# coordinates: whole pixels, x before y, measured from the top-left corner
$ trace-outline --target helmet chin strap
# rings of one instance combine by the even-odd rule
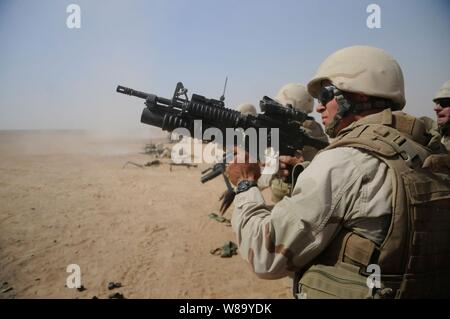
[[[353,102],[351,103],[344,95],[342,91],[337,88],[334,88],[334,95],[338,105],[338,110],[335,116],[331,122],[327,125],[325,127],[326,134],[333,138],[337,136],[336,128],[344,117],[351,112],[355,113],[366,110],[375,109],[383,109],[387,107],[389,102],[384,99],[379,99],[371,101],[358,103]],[[447,126],[448,128],[448,121]]]
[[[344,116],[348,114],[352,110],[352,106],[348,100],[344,97],[343,92],[336,88],[334,88],[334,95],[338,105],[338,111],[331,122],[327,125],[325,126],[325,130],[326,134],[332,138],[335,138],[337,135],[336,128],[339,124]]]

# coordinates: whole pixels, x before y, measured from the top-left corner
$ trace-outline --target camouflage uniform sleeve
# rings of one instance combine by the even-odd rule
[[[271,182],[275,175],[273,174],[262,174],[260,178],[258,180],[258,188],[261,190],[263,190],[269,187],[271,183]]]
[[[232,218],[232,226],[237,238],[240,254],[250,265],[253,270],[260,278],[275,279],[283,277],[303,267],[324,250],[334,236],[340,229],[346,202],[352,199],[350,194],[356,194],[361,193],[359,187],[363,181],[364,173],[353,161],[353,153],[346,151],[343,147],[321,152],[311,163],[300,176],[296,184],[291,197],[287,197],[275,205],[271,212],[266,206],[263,198],[258,188],[254,187],[245,192],[238,194],[235,199],[235,208]],[[341,201],[344,195],[345,199]]]

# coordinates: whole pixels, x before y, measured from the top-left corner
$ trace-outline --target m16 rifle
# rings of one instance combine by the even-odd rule
[[[153,94],[137,91],[133,89],[121,86],[117,87],[116,92],[129,95],[144,99],[146,107],[143,111],[141,117],[141,122],[150,125],[158,127],[166,131],[171,132],[179,128],[187,129],[190,135],[195,137],[195,120],[201,120],[201,134],[203,141],[203,133],[209,128],[215,128],[220,130],[224,136],[227,128],[246,130],[250,128],[267,130],[267,146],[271,146],[274,141],[272,132],[276,129],[279,137],[278,144],[280,155],[288,155],[293,156],[306,145],[319,149],[325,148],[329,143],[310,137],[303,129],[301,125],[305,120],[312,119],[305,113],[288,106],[286,107],[268,97],[264,96],[260,102],[261,113],[256,116],[244,115],[237,111],[224,107],[224,94],[219,100],[207,98],[197,94],[192,94],[190,101],[187,95],[187,89],[178,81],[172,99],[160,97]],[[228,208],[234,197],[234,192],[228,179],[224,174],[227,161],[227,153],[225,153],[223,161],[202,172],[202,184],[222,174],[228,189],[222,196],[224,200],[221,209],[222,214]],[[260,149],[257,158],[263,157]],[[244,143],[246,147],[250,146]]]
[[[225,107],[223,100],[209,99],[201,95],[193,94],[190,100],[187,95],[187,90],[180,81],[176,87],[173,97],[169,99],[138,91],[122,86],[117,86],[117,92],[145,99],[145,107],[141,116],[141,122],[171,132],[178,128],[183,128],[188,130],[191,136],[195,136],[195,120],[201,120],[201,137],[208,128],[217,128],[225,135],[226,129],[235,129],[240,128],[244,130],[254,128],[258,133],[260,129],[267,129],[267,147],[273,143],[272,134],[274,128],[278,130],[279,139],[278,143],[280,155],[295,155],[296,151],[307,145],[320,149],[327,147],[328,143],[311,137],[302,129],[301,124],[308,119],[313,119],[305,113],[290,107],[285,107],[265,95],[260,102],[260,107],[263,113],[256,116],[244,115],[237,111]]]

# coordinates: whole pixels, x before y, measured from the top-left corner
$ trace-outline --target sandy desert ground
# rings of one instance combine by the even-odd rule
[[[227,241],[235,241],[231,228],[208,217],[209,213],[218,212],[218,196],[224,189],[223,179],[218,178],[205,185],[200,183],[200,172],[205,164],[198,168],[174,167],[170,173],[168,164],[144,169],[130,165],[123,167],[127,160],[145,164],[152,158],[142,152],[147,139],[109,138],[80,131],[2,131],[0,138],[0,298],[107,298],[111,293],[120,292],[127,298],[291,298],[289,279],[269,281],[257,278],[240,256],[225,258],[209,254],[211,249],[222,246]],[[86,290],[82,291],[65,287],[67,275],[66,269],[69,264],[79,264],[81,271],[81,281]],[[122,283],[123,287],[111,291],[106,287],[110,281]],[[224,217],[230,218],[231,208]]]

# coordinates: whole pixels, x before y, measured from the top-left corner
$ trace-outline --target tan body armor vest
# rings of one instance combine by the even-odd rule
[[[403,112],[392,112],[388,109],[379,113],[368,116],[354,123],[342,131],[332,144],[327,149],[339,147],[351,147],[367,151],[387,164],[393,173],[393,198],[391,223],[384,242],[379,246],[367,239],[360,236],[348,229],[340,232],[329,247],[315,260],[313,264],[336,266],[343,263],[358,266],[360,276],[368,276],[367,265],[374,264],[380,265],[383,292],[380,297],[394,298],[433,298],[450,297],[450,176],[436,173],[430,169],[422,168],[422,164],[430,154],[430,149],[426,148],[428,138],[423,122]],[[302,281],[311,284],[318,277],[307,278],[308,269],[303,275]],[[341,282],[338,290],[345,289]]]

